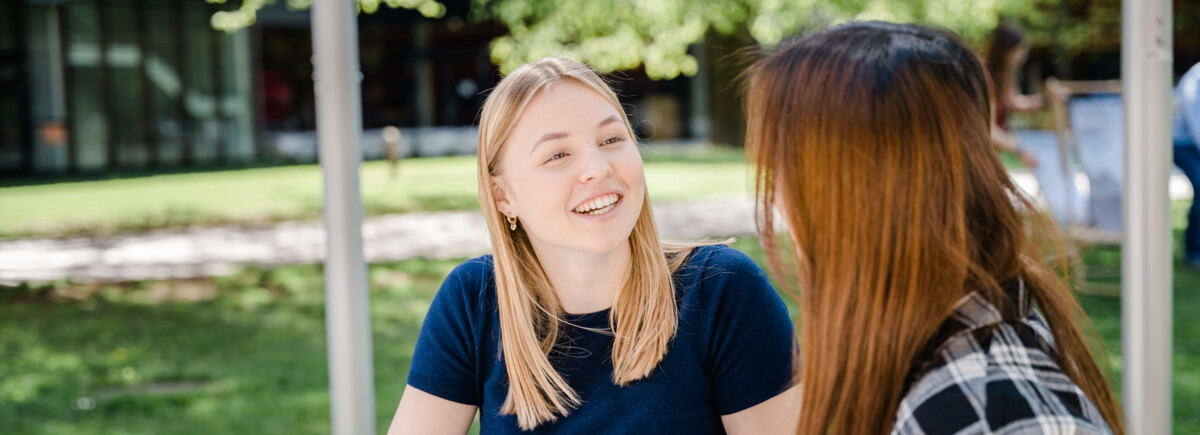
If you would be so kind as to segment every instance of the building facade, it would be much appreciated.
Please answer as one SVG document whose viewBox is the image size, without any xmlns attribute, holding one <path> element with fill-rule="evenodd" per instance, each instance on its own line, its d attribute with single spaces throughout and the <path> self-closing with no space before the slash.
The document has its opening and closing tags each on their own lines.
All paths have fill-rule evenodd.
<svg viewBox="0 0 1200 435">
<path fill-rule="evenodd" d="M 208 24 L 214 8 L 200 0 L 18 0 L 0 2 L 0 14 L 6 22 L 0 29 L 0 103 L 0 176 L 18 176 L 91 173 L 241 162 L 254 160 L 251 48 L 247 33 L 217 33 Z"/>
<path fill-rule="evenodd" d="M 227 166 L 278 161 L 315 161 L 315 100 L 312 93 L 311 32 L 309 12 L 288 10 L 282 1 L 261 10 L 253 27 L 230 33 L 212 30 L 209 19 L 219 6 L 200 0 L 2 0 L 0 12 L 0 177 L 48 177 Z M 400 126 L 409 156 L 472 152 L 475 132 L 472 128 L 487 92 L 501 78 L 488 53 L 489 42 L 506 31 L 501 25 L 468 21 L 470 0 L 442 1 L 448 11 L 442 19 L 427 19 L 411 10 L 385 8 L 358 18 L 365 149 L 369 158 L 382 156 L 381 142 L 371 133 L 385 126 Z M 708 118 L 703 77 L 654 82 L 637 70 L 619 73 L 615 83 L 641 137 L 659 139 L 704 137 Z"/>
</svg>

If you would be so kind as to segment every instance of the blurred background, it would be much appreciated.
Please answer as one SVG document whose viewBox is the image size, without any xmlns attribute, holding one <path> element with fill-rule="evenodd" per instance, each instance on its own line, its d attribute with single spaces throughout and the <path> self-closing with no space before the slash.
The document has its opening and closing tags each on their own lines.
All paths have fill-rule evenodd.
<svg viewBox="0 0 1200 435">
<path fill-rule="evenodd" d="M 0 0 L 0 433 L 329 433 L 329 415 L 324 324 L 322 182 L 316 154 L 310 0 Z M 608 72 L 643 143 L 647 180 L 661 229 L 669 238 L 740 237 L 734 245 L 765 265 L 753 231 L 751 190 L 741 147 L 743 129 L 738 77 L 754 49 L 770 49 L 791 37 L 853 19 L 883 19 L 937 25 L 957 32 L 982 53 L 995 26 L 1006 23 L 1024 31 L 1029 55 L 1014 75 L 1021 93 L 1038 95 L 1053 76 L 1078 89 L 1061 117 L 1051 109 L 1014 114 L 1008 123 L 1041 164 L 1029 169 L 1014 155 L 1001 155 L 1015 180 L 1062 222 L 1068 240 L 1067 273 L 1104 346 L 1115 389 L 1120 390 L 1120 199 L 1120 120 L 1120 0 L 795 0 L 439 0 L 357 0 L 364 132 L 362 182 L 373 329 L 378 429 L 385 431 L 402 391 L 417 330 L 442 279 L 457 262 L 489 251 L 475 190 L 476 119 L 483 100 L 505 71 L 546 55 L 566 55 Z M 1200 433 L 1200 274 L 1183 266 L 1177 255 L 1174 279 L 1174 432 Z M 1200 0 L 1174 0 L 1174 78 L 1200 60 Z M 1177 244 L 1194 191 L 1177 172 L 1171 185 Z"/>
</svg>

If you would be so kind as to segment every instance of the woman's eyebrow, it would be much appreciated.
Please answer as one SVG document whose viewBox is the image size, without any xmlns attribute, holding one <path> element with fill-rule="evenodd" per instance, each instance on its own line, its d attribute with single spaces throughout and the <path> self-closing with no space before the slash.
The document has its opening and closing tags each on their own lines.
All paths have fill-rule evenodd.
<svg viewBox="0 0 1200 435">
<path fill-rule="evenodd" d="M 538 139 L 530 150 L 529 154 L 532 155 L 539 145 L 545 142 L 565 138 L 569 136 L 569 133 L 563 132 L 556 132 L 554 133 L 549 133 L 545 134 Z M 621 122 L 621 119 L 616 115 L 612 115 L 603 120 L 598 124 L 597 128 L 603 127 L 610 124 Z"/>
<path fill-rule="evenodd" d="M 530 150 L 529 154 L 532 155 L 539 145 L 545 142 L 565 138 L 569 136 L 569 134 L 564 132 L 558 132 L 554 133 L 548 133 L 542 136 L 535 142 L 534 146 Z"/>
<path fill-rule="evenodd" d="M 600 122 L 598 126 L 596 127 L 603 127 L 609 124 L 615 123 L 621 121 L 619 117 L 616 115 L 611 115 L 611 116 Z"/>
</svg>

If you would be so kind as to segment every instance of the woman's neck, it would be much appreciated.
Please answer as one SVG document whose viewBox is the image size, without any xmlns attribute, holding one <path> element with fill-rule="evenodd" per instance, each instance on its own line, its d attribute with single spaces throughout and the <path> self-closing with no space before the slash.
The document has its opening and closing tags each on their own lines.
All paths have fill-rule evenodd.
<svg viewBox="0 0 1200 435">
<path fill-rule="evenodd" d="M 600 253 L 569 250 L 559 248 L 534 246 L 534 250 L 565 312 L 572 314 L 583 314 L 596 312 L 611 308 L 614 302 L 617 291 L 626 284 L 630 272 L 631 254 L 629 242 L 626 241 L 612 250 Z"/>
</svg>

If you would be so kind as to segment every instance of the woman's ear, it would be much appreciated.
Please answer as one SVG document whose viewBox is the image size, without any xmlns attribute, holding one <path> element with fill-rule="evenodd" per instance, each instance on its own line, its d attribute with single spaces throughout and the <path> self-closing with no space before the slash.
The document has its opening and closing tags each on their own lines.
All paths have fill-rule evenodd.
<svg viewBox="0 0 1200 435">
<path fill-rule="evenodd" d="M 494 200 L 500 212 L 506 216 L 511 217 L 516 217 L 515 208 L 510 200 L 503 181 L 494 176 L 489 176 L 489 180 L 492 190 Z"/>
</svg>

